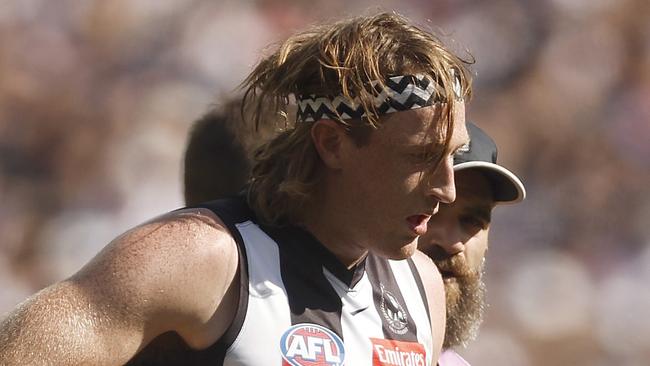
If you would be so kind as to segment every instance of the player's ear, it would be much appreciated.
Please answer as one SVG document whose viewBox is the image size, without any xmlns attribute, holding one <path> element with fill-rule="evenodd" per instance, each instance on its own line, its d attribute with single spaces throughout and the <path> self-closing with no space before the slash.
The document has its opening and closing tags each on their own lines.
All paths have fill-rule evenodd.
<svg viewBox="0 0 650 366">
<path fill-rule="evenodd" d="M 348 138 L 346 128 L 336 121 L 328 119 L 322 119 L 315 122 L 314 123 L 311 129 L 311 136 L 315 147 L 321 159 L 326 166 L 331 169 L 340 169 L 343 150 L 343 146 Z"/>
</svg>

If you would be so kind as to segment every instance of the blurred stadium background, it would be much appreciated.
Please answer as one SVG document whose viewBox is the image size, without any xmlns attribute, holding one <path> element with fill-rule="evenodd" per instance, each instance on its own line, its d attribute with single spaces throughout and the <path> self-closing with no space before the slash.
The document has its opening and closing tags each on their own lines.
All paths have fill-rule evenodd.
<svg viewBox="0 0 650 366">
<path fill-rule="evenodd" d="M 180 170 L 185 137 L 191 122 L 236 87 L 267 45 L 315 21 L 376 10 L 397 10 L 438 33 L 457 50 L 469 50 L 475 58 L 475 95 L 467 116 L 492 134 L 500 147 L 500 162 L 517 172 L 527 185 L 529 197 L 522 205 L 496 208 L 488 260 L 489 309 L 479 339 L 462 352 L 473 365 L 527 366 L 546 365 L 604 365 L 637 366 L 650 364 L 650 130 L 650 3 L 646 0 L 415 0 L 373 1 L 318 0 L 305 1 L 265 0 L 137 0 L 87 1 L 7 0 L 0 2 L 0 313 L 6 312 L 31 293 L 76 271 L 114 236 L 149 217 L 182 206 Z"/>
</svg>

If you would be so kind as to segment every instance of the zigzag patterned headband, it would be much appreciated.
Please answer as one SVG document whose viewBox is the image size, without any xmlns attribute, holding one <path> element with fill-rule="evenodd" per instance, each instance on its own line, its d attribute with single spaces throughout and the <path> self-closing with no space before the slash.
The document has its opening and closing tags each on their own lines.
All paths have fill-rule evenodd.
<svg viewBox="0 0 650 366">
<path fill-rule="evenodd" d="M 421 74 L 396 76 L 388 78 L 383 89 L 377 81 L 371 83 L 377 94 L 374 98 L 374 107 L 377 115 L 381 115 L 425 107 L 432 105 L 443 100 L 437 90 L 439 86 L 429 76 Z M 367 114 L 358 98 L 350 99 L 340 95 L 333 98 L 313 95 L 297 97 L 298 110 L 297 115 L 297 122 L 310 122 L 322 119 L 354 119 L 366 117 Z M 462 94 L 460 80 L 452 69 L 454 80 L 453 90 L 458 99 L 462 99 Z"/>
</svg>

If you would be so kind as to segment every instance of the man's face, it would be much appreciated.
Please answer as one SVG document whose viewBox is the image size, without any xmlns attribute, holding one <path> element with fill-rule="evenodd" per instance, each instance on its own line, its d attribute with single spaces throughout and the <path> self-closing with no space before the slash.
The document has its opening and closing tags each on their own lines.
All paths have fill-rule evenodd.
<svg viewBox="0 0 650 366">
<path fill-rule="evenodd" d="M 445 348 L 460 345 L 465 345 L 475 337 L 482 319 L 485 287 L 482 278 L 484 257 L 488 246 L 488 237 L 491 213 L 495 204 L 490 184 L 484 175 L 474 168 L 457 172 L 455 177 L 457 194 L 456 201 L 451 204 L 442 204 L 438 213 L 430 219 L 427 234 L 421 237 L 417 248 L 432 258 L 442 273 L 446 291 L 447 313 L 447 326 L 444 344 Z"/>
<path fill-rule="evenodd" d="M 427 231 L 427 221 L 437 210 L 439 202 L 452 202 L 455 197 L 452 153 L 468 141 L 468 134 L 465 126 L 464 105 L 457 103 L 458 107 L 454 111 L 455 122 L 449 151 L 444 151 L 443 146 L 445 131 L 440 131 L 440 105 L 390 114 L 379 129 L 371 133 L 367 144 L 359 147 L 348 143 L 336 193 L 338 199 L 342 201 L 340 213 L 345 216 L 346 224 L 355 228 L 361 237 L 356 241 L 365 243 L 365 249 L 372 250 L 385 257 L 399 259 L 410 257 L 415 251 L 418 237 Z M 443 157 L 443 161 L 436 170 L 432 168 L 437 154 Z"/>
</svg>

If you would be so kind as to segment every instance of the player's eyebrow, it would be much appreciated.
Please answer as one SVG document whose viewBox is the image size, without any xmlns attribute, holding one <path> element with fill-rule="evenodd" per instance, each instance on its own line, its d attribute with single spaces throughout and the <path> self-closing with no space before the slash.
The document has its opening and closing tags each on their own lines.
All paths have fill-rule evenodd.
<svg viewBox="0 0 650 366">
<path fill-rule="evenodd" d="M 403 144 L 404 147 L 408 149 L 415 150 L 432 152 L 443 153 L 445 142 L 443 138 L 438 138 L 434 140 L 426 142 L 411 142 Z M 470 142 L 469 136 L 465 134 L 463 139 L 456 144 L 450 144 L 447 151 L 448 151 L 453 155 L 457 153 L 462 150 L 464 151 L 469 150 L 469 146 Z"/>
<path fill-rule="evenodd" d="M 425 143 L 409 143 L 405 145 L 404 146 L 408 149 L 418 150 L 423 151 L 428 151 L 441 150 L 443 146 L 443 144 L 438 142 L 429 142 Z"/>
</svg>

